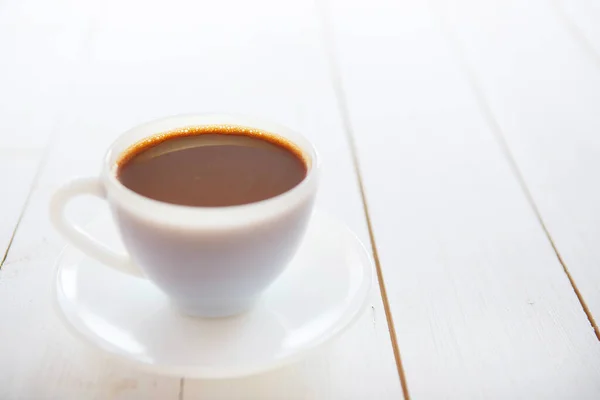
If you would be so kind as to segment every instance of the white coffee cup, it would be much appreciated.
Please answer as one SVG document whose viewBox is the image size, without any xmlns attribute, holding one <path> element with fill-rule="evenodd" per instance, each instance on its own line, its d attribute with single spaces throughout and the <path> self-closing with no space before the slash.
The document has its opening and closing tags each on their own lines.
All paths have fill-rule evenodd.
<svg viewBox="0 0 600 400">
<path fill-rule="evenodd" d="M 186 115 L 165 118 L 141 125 L 122 134 L 110 147 L 105 156 L 100 177 L 74 180 L 60 188 L 54 195 L 51 202 L 51 219 L 57 230 L 88 256 L 122 272 L 148 279 L 161 289 L 182 312 L 195 316 L 213 317 L 233 315 L 248 309 L 284 269 L 295 253 L 301 241 L 311 214 L 318 183 L 319 164 L 316 150 L 303 136 L 285 127 L 247 117 L 228 115 Z M 142 196 L 124 186 L 117 178 L 117 161 L 122 153 L 132 145 L 146 138 L 179 128 L 223 124 L 256 128 L 280 137 L 298 146 L 307 162 L 307 175 L 301 183 L 285 193 L 259 202 L 227 207 L 190 207 L 161 202 Z M 115 252 L 96 240 L 66 217 L 65 208 L 69 201 L 78 195 L 93 195 L 107 200 L 127 251 L 128 255 Z"/>
</svg>

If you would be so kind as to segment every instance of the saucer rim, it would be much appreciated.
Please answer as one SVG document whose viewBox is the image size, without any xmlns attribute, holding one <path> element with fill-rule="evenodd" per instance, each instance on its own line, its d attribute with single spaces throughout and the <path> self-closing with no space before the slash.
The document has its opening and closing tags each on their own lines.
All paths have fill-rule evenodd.
<svg viewBox="0 0 600 400">
<path fill-rule="evenodd" d="M 200 379 L 226 379 L 239 378 L 259 374 L 291 364 L 317 352 L 353 326 L 366 309 L 375 283 L 374 262 L 373 257 L 359 237 L 344 223 L 325 212 L 316 210 L 311 218 L 319 217 L 328 219 L 337 225 L 340 231 L 345 231 L 360 248 L 361 258 L 365 258 L 362 263 L 362 280 L 350 307 L 349 305 L 342 315 L 332 326 L 317 337 L 298 348 L 293 352 L 280 358 L 265 362 L 252 364 L 250 366 L 217 368 L 202 366 L 163 365 L 156 363 L 145 362 L 139 359 L 130 357 L 125 353 L 118 350 L 104 339 L 80 323 L 72 322 L 63 308 L 59 296 L 63 296 L 63 301 L 69 302 L 63 292 L 60 280 L 60 274 L 64 267 L 63 261 L 68 254 L 73 253 L 79 254 L 80 260 L 91 259 L 70 244 L 65 245 L 61 250 L 54 264 L 52 291 L 53 302 L 53 308 L 65 328 L 87 346 L 142 370 L 148 372 L 171 376 Z M 178 312 L 172 308 L 173 313 Z M 79 330 L 77 326 L 84 328 Z M 273 285 L 277 284 L 276 280 Z"/>
</svg>

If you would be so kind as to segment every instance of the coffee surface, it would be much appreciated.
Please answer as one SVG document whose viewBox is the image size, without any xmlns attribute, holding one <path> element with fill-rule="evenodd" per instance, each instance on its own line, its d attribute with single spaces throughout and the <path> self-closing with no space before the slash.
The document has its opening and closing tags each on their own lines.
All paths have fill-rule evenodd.
<svg viewBox="0 0 600 400">
<path fill-rule="evenodd" d="M 218 125 L 211 127 L 188 128 L 158 135 L 145 140 L 129 148 L 117 163 L 117 177 L 123 185 L 143 196 L 160 201 L 180 205 L 204 207 L 220 207 L 247 204 L 267 199 L 282 194 L 299 184 L 307 175 L 307 166 L 299 149 L 292 144 L 265 132 L 249 128 Z"/>
</svg>

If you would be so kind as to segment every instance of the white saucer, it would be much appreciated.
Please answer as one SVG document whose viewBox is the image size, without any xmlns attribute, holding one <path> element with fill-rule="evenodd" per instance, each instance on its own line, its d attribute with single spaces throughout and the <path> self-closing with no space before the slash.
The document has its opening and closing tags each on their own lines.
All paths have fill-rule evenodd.
<svg viewBox="0 0 600 400">
<path fill-rule="evenodd" d="M 184 316 L 172 308 L 166 296 L 148 281 L 125 275 L 86 257 L 72 247 L 67 247 L 57 262 L 56 277 L 56 296 L 59 312 L 65 323 L 73 332 L 96 346 L 155 372 L 197 378 L 230 378 L 258 373 L 293 361 L 338 335 L 352 324 L 360 314 L 366 303 L 372 282 L 373 265 L 370 256 L 356 236 L 342 224 L 322 213 L 316 211 L 311 220 L 305 240 L 295 258 L 284 272 L 263 295 L 260 302 L 251 311 L 234 317 L 218 319 L 200 319 Z M 87 228 L 94 236 L 106 241 L 115 242 L 118 236 L 108 214 L 92 222 Z"/>
</svg>

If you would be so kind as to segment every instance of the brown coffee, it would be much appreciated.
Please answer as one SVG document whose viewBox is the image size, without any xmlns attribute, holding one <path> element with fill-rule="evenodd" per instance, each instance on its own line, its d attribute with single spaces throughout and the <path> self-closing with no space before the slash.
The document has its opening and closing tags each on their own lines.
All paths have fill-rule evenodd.
<svg viewBox="0 0 600 400">
<path fill-rule="evenodd" d="M 204 207 L 217 207 L 247 204 L 267 199 L 281 194 L 295 187 L 307 176 L 307 166 L 301 151 L 293 144 L 279 137 L 260 130 L 243 127 L 224 125 L 217 125 L 181 129 L 154 136 L 132 146 L 123 154 L 117 164 L 117 177 L 123 185 L 141 195 L 159 201 L 181 205 Z"/>
</svg>

